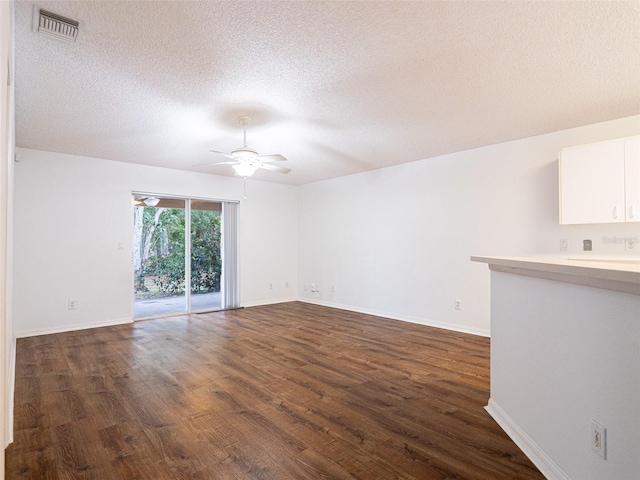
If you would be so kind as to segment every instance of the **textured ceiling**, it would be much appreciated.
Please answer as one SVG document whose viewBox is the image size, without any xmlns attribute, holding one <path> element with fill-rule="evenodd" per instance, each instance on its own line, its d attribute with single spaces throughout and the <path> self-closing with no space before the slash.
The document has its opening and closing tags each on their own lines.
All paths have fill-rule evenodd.
<svg viewBox="0 0 640 480">
<path fill-rule="evenodd" d="M 18 146 L 171 168 L 232 175 L 231 167 L 195 167 L 191 164 L 225 160 L 209 152 L 210 148 L 227 152 L 242 144 L 242 132 L 234 122 L 239 115 L 250 114 L 255 120 L 248 132 L 248 144 L 263 154 L 279 153 L 289 158 L 290 175 L 259 171 L 253 178 L 296 185 L 640 113 L 640 2 L 586 1 L 559 2 L 367 1 L 226 1 L 126 1 L 38 1 L 35 5 L 81 22 L 78 42 L 69 43 L 33 32 L 33 2 L 16 0 L 16 140 Z"/>
</svg>

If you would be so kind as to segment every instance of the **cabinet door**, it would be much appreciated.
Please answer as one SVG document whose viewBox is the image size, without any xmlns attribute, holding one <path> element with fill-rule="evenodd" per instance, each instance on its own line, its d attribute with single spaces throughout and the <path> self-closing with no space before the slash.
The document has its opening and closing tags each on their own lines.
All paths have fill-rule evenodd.
<svg viewBox="0 0 640 480">
<path fill-rule="evenodd" d="M 613 141 L 563 149 L 560 155 L 559 167 L 560 185 L 560 224 L 615 223 L 625 221 L 625 141 L 622 139 Z"/>
<path fill-rule="evenodd" d="M 640 222 L 640 136 L 631 138 L 625 140 L 625 174 L 626 220 L 629 222 Z"/>
</svg>

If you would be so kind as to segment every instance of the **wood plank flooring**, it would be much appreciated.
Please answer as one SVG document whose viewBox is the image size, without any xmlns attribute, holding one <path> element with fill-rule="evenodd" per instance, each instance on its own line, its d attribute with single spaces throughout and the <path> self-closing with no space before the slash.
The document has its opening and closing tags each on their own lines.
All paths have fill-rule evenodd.
<svg viewBox="0 0 640 480">
<path fill-rule="evenodd" d="M 296 302 L 238 310 L 146 321 L 126 325 L 19 339 L 17 353 L 14 443 L 6 451 L 6 479 L 53 479 L 260 479 L 540 479 L 544 478 L 483 409 L 489 398 L 489 339 Z"/>
</svg>

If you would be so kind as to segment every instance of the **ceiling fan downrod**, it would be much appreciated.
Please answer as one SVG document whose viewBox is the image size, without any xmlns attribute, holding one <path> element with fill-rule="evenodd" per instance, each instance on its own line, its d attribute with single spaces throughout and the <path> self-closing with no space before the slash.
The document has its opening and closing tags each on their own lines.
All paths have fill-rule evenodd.
<svg viewBox="0 0 640 480">
<path fill-rule="evenodd" d="M 247 147 L 246 134 L 247 126 L 248 126 L 252 123 L 252 119 L 251 117 L 247 115 L 242 115 L 244 116 L 239 116 L 235 121 L 243 127 L 244 135 L 244 147 Z"/>
</svg>

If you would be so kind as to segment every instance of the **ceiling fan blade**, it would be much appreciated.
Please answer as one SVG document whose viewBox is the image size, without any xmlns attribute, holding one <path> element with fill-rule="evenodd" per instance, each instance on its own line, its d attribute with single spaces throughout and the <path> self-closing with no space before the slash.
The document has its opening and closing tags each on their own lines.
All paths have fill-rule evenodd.
<svg viewBox="0 0 640 480">
<path fill-rule="evenodd" d="M 237 161 L 226 161 L 224 162 L 217 162 L 211 163 L 197 164 L 191 165 L 194 167 L 207 166 L 226 165 L 234 165 L 238 163 Z"/>
<path fill-rule="evenodd" d="M 210 152 L 218 154 L 229 158 L 234 159 L 234 158 L 231 154 L 223 152 L 212 150 L 210 150 Z"/>
<path fill-rule="evenodd" d="M 267 163 L 261 163 L 263 164 L 259 167 L 261 168 L 285 174 L 290 172 L 292 170 L 291 169 Z"/>
<path fill-rule="evenodd" d="M 279 154 L 274 154 L 272 155 L 263 155 L 259 156 L 259 160 L 264 163 L 269 163 L 279 161 L 287 161 L 287 159 L 281 155 Z"/>
</svg>

